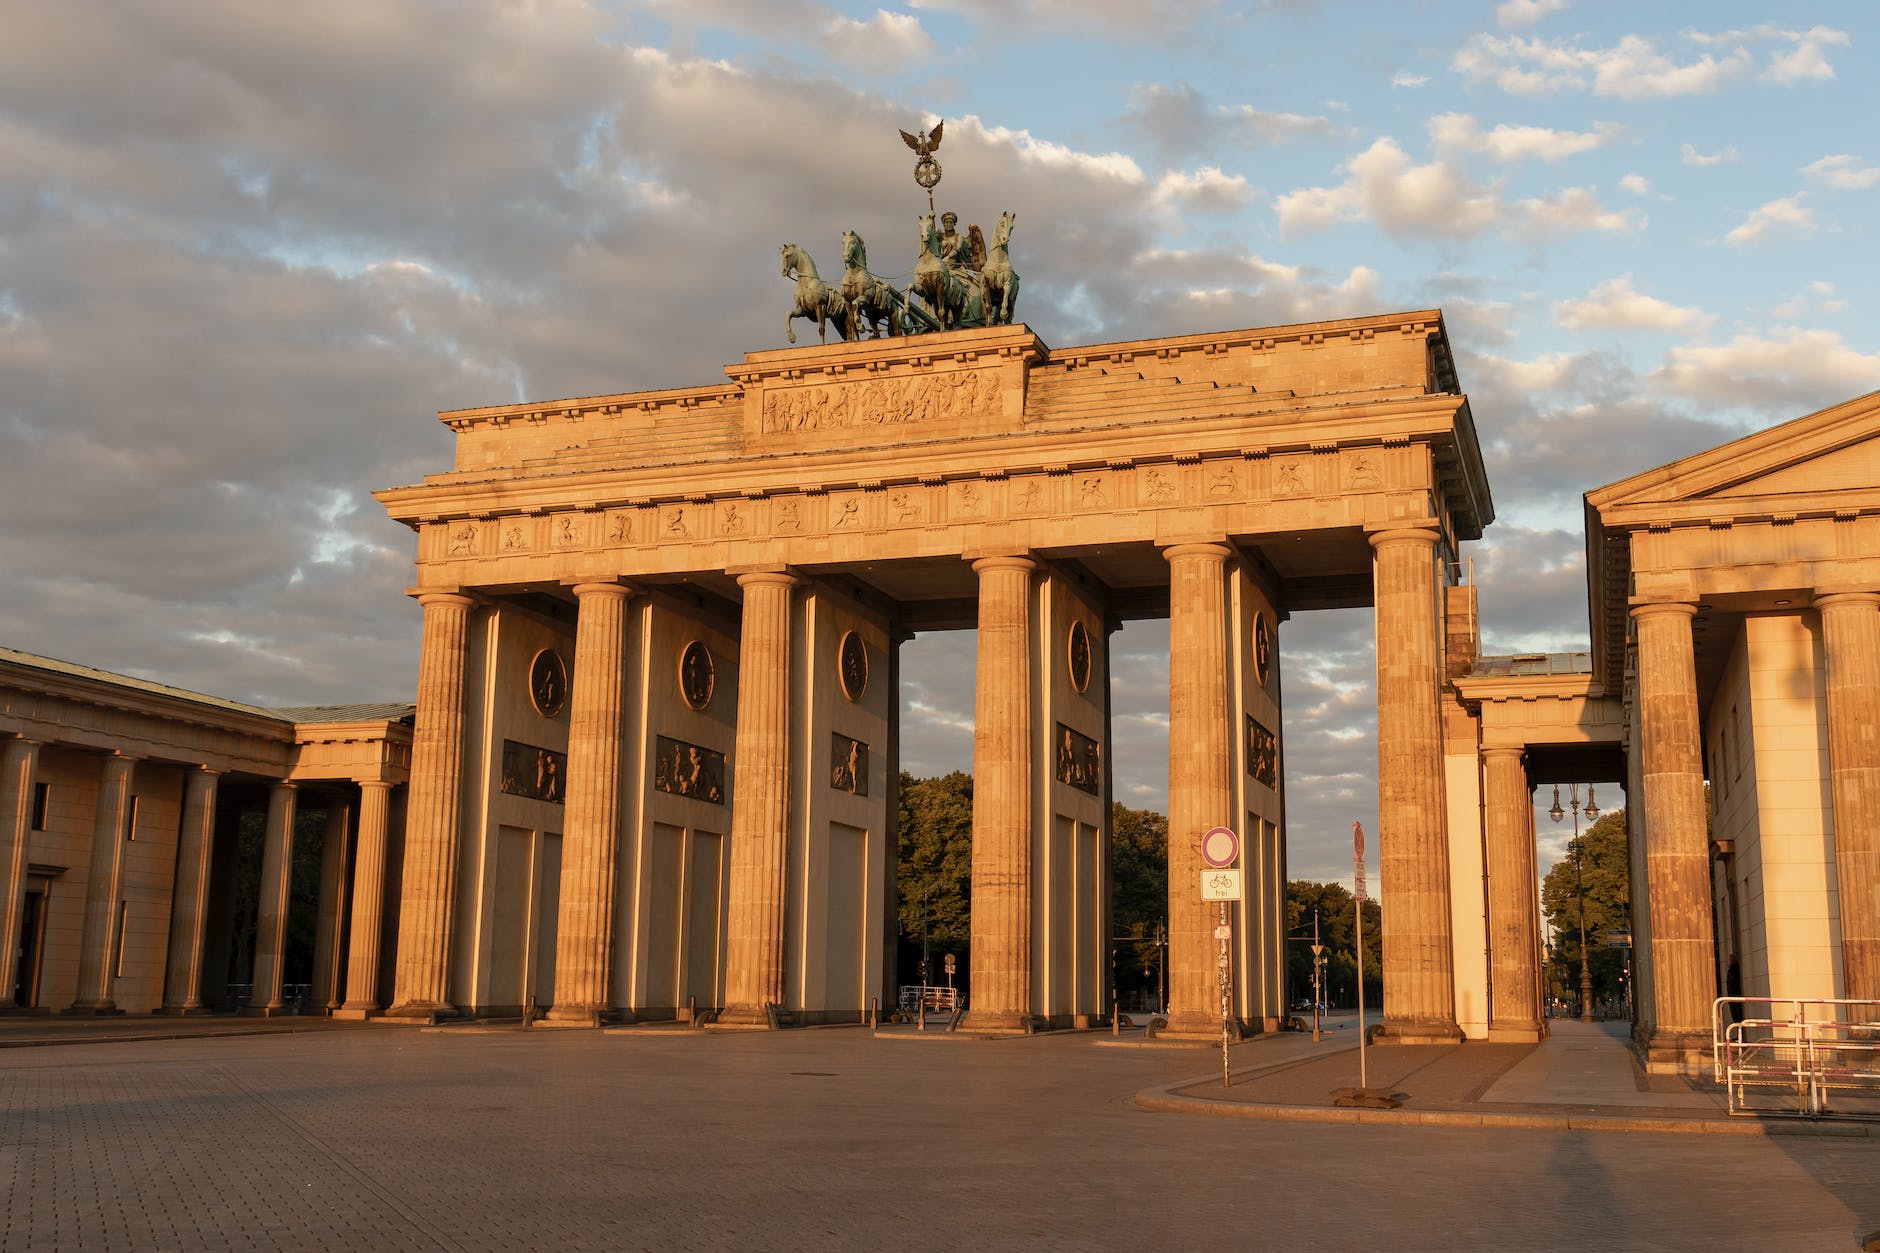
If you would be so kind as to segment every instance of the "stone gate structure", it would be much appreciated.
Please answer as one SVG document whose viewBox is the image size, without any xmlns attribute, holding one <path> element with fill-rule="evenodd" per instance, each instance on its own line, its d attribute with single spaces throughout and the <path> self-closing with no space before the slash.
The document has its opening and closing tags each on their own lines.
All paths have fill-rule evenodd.
<svg viewBox="0 0 1880 1253">
<path fill-rule="evenodd" d="M 1284 867 L 1279 623 L 1301 610 L 1377 604 L 1388 1017 L 1405 1038 L 1456 1038 L 1439 697 L 1444 669 L 1442 606 L 1459 542 L 1477 537 L 1493 513 L 1466 398 L 1460 394 L 1440 313 L 1423 312 L 1052 351 L 1023 325 L 747 354 L 718 385 L 446 412 L 457 446 L 455 468 L 378 497 L 418 534 L 417 596 L 425 619 L 393 1014 L 551 1006 L 550 1022 L 586 1023 L 723 1005 L 727 1019 L 854 1020 L 887 989 L 895 912 L 890 825 L 897 774 L 897 647 L 912 631 L 978 626 L 970 1026 L 1085 1023 L 1107 1010 L 1110 631 L 1131 616 L 1171 619 L 1170 999 L 1173 1031 L 1219 1032 L 1212 921 L 1198 901 L 1199 833 L 1219 823 L 1242 831 L 1248 893 L 1235 927 L 1235 1013 L 1246 1028 L 1273 1027 L 1284 1013 Z"/>
</svg>

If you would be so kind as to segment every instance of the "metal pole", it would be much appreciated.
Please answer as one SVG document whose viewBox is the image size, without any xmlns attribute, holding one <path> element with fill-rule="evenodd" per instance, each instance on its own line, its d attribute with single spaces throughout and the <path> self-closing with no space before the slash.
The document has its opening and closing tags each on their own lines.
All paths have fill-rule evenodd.
<svg viewBox="0 0 1880 1253">
<path fill-rule="evenodd" d="M 1229 943 L 1226 933 L 1228 925 L 1228 905 L 1225 900 L 1219 903 L 1219 921 L 1223 936 L 1219 941 L 1218 963 L 1222 1019 L 1222 1059 L 1224 1088 L 1230 1086 L 1229 1042 L 1231 987 Z"/>
<path fill-rule="evenodd" d="M 1368 1075 L 1366 1049 L 1367 1032 L 1365 1018 L 1363 965 L 1362 899 L 1354 899 L 1357 988 L 1357 1002 L 1360 1032 L 1359 1054 L 1360 1058 L 1360 1087 L 1368 1089 Z"/>
<path fill-rule="evenodd" d="M 1314 990 L 1313 1017 L 1313 1037 L 1315 1044 L 1322 1041 L 1322 1025 L 1320 1011 L 1320 1006 L 1323 1001 L 1323 966 L 1322 945 L 1319 923 L 1319 911 L 1316 907 L 1314 911 L 1313 964 L 1313 986 Z"/>
<path fill-rule="evenodd" d="M 1583 1022 L 1592 1022 L 1592 987 L 1586 947 L 1585 904 L 1582 868 L 1583 850 L 1580 843 L 1579 822 L 1580 807 L 1577 795 L 1577 784 L 1573 784 L 1571 805 L 1574 820 L 1575 860 L 1579 915 L 1581 1013 L 1579 1018 Z"/>
</svg>

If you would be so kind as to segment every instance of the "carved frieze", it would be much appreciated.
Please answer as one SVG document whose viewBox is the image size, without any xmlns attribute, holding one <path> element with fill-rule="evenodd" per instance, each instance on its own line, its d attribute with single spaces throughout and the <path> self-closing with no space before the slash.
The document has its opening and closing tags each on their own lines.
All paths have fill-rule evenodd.
<svg viewBox="0 0 1880 1253">
<path fill-rule="evenodd" d="M 1269 788 L 1277 788 L 1277 742 L 1274 733 L 1249 715 L 1248 720 L 1248 771 L 1257 782 Z"/>
<path fill-rule="evenodd" d="M 557 804 L 563 804 L 566 773 L 566 756 L 562 753 L 505 739 L 503 748 L 500 790 L 505 794 Z"/>
<path fill-rule="evenodd" d="M 1101 781 L 1101 748 L 1097 741 L 1059 722 L 1056 726 L 1058 740 L 1055 773 L 1056 780 L 1095 796 L 1100 795 Z"/>
<path fill-rule="evenodd" d="M 847 428 L 962 420 L 996 412 L 1000 403 L 1001 386 L 997 370 L 972 368 L 936 372 L 924 375 L 865 378 L 857 381 L 767 388 L 763 400 L 761 428 L 765 434 L 785 434 Z"/>
<path fill-rule="evenodd" d="M 832 749 L 830 775 L 831 786 L 837 790 L 864 797 L 868 796 L 869 748 L 867 744 L 838 733 L 832 733 Z"/>
<path fill-rule="evenodd" d="M 662 792 L 722 805 L 724 801 L 724 783 L 725 761 L 723 753 L 701 746 L 658 735 L 656 742 L 657 754 L 654 773 L 654 788 Z"/>
</svg>

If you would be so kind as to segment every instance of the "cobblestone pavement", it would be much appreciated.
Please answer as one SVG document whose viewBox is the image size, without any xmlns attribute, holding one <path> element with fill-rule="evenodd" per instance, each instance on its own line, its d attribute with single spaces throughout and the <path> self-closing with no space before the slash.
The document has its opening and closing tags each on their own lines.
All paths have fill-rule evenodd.
<svg viewBox="0 0 1880 1253">
<path fill-rule="evenodd" d="M 1790 1136 L 1765 1138 L 1275 1123 L 1145 1113 L 1131 1103 L 1135 1091 L 1209 1073 L 1207 1053 L 1099 1048 L 1088 1035 L 996 1041 L 883 1041 L 858 1029 L 739 1034 L 421 1031 L 393 1029 L 11 1049 L 0 1052 L 0 1249 L 154 1248 L 1101 1249 L 1852 1249 L 1880 1224 L 1880 1142 Z"/>
</svg>

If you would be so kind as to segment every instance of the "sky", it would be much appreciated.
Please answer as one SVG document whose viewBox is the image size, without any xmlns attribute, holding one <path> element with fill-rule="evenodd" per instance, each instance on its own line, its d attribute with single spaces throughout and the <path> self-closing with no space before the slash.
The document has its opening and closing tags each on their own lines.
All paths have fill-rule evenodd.
<svg viewBox="0 0 1880 1253">
<path fill-rule="evenodd" d="M 920 193 L 898 131 L 946 121 L 938 203 L 974 223 L 1017 212 L 1011 257 L 1024 282 L 1019 314 L 1051 347 L 1441 307 L 1483 447 L 1498 518 L 1471 556 L 1488 652 L 1585 648 L 1582 492 L 1880 386 L 1875 316 L 1879 8 L 1864 3 L 1288 2 L 1243 5 L 1112 0 L 923 0 L 888 8 L 797 0 L 235 3 L 230 0 L 0 5 L 0 644 L 266 705 L 410 698 L 420 615 L 408 598 L 413 540 L 368 494 L 449 466 L 441 409 L 712 383 L 746 351 L 780 347 L 791 287 L 777 276 L 777 245 L 798 241 L 829 270 L 846 227 L 869 239 L 874 270 L 910 268 Z M 1368 610 L 1299 614 L 1279 630 L 1292 877 L 1349 879 L 1349 822 L 1376 826 L 1372 628 Z M 1166 810 L 1166 624 L 1136 623 L 1115 636 L 1115 797 Z M 923 635 L 905 647 L 903 766 L 921 775 L 970 766 L 972 635 Z M 1569 834 L 1540 821 L 1543 871 Z"/>
</svg>

